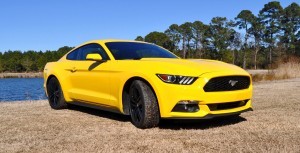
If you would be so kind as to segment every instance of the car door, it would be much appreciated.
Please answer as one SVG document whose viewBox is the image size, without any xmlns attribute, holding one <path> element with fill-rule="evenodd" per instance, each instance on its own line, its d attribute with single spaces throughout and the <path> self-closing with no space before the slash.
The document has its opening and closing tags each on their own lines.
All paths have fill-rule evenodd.
<svg viewBox="0 0 300 153">
<path fill-rule="evenodd" d="M 70 97 L 74 100 L 89 103 L 102 105 L 107 106 L 116 106 L 112 102 L 111 97 L 112 99 L 111 93 L 109 73 L 110 73 L 110 60 L 107 54 L 104 50 L 99 44 L 93 43 L 94 44 L 89 44 L 82 47 L 78 48 L 77 60 L 71 62 L 70 67 L 71 74 L 70 75 L 70 82 L 73 88 L 69 92 Z M 97 53 L 101 55 L 103 62 L 86 60 L 86 55 L 90 53 Z"/>
</svg>

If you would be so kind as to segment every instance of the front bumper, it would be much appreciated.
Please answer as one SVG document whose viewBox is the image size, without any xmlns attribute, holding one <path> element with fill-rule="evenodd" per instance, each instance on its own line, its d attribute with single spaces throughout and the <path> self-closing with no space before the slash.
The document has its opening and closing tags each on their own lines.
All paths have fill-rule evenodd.
<svg viewBox="0 0 300 153">
<path fill-rule="evenodd" d="M 250 108 L 244 110 L 231 113 L 217 114 L 209 114 L 202 118 L 203 119 L 209 119 L 217 117 L 226 116 L 236 115 L 240 114 L 244 112 L 250 111 L 254 111 L 253 110 L 250 106 Z"/>
<path fill-rule="evenodd" d="M 156 90 L 160 109 L 160 113 L 162 118 L 179 118 L 183 119 L 204 118 L 202 119 L 208 118 L 212 118 L 216 116 L 224 116 L 236 114 L 239 114 L 246 111 L 251 110 L 252 104 L 252 82 L 248 89 L 239 90 L 233 91 L 211 92 L 205 92 L 203 89 L 204 85 L 208 82 L 208 80 L 214 77 L 218 76 L 241 75 L 230 72 L 219 72 L 217 73 L 209 73 L 202 75 L 191 85 L 176 85 L 172 84 L 160 83 L 158 88 L 161 89 L 157 92 Z M 178 102 L 184 100 L 198 101 L 199 111 L 195 112 L 178 112 L 172 111 Z M 230 103 L 238 101 L 242 101 L 247 99 L 247 103 L 245 105 L 231 108 L 222 109 L 218 109 L 214 110 L 209 107 L 212 104 L 217 104 Z"/>
<path fill-rule="evenodd" d="M 198 116 L 190 117 L 172 117 L 168 119 L 210 119 L 214 118 L 227 116 L 238 115 L 245 112 L 252 111 L 254 110 L 250 107 L 250 108 L 243 110 L 230 113 L 216 114 L 208 114 L 203 117 L 196 117 Z"/>
</svg>

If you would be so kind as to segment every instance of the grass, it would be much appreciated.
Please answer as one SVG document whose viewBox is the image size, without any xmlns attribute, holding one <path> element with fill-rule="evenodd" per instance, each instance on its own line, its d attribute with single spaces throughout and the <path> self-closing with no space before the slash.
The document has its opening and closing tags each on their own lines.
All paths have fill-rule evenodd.
<svg viewBox="0 0 300 153">
<path fill-rule="evenodd" d="M 0 152 L 107 152 L 299 152 L 300 144 L 300 78 L 275 81 L 260 82 L 254 83 L 253 112 L 242 113 L 241 117 L 229 118 L 223 118 L 211 120 L 186 121 L 180 120 L 164 120 L 157 128 L 142 130 L 135 128 L 130 122 L 129 117 L 97 110 L 74 106 L 70 109 L 60 110 L 55 110 L 51 109 L 46 101 L 17 102 L 9 103 L 0 103 Z"/>
<path fill-rule="evenodd" d="M 261 81 L 281 80 L 284 79 L 295 78 L 300 77 L 300 60 L 297 60 L 293 59 L 295 60 L 290 60 L 287 62 L 283 62 L 278 65 L 278 68 L 274 69 L 275 70 L 266 71 L 266 73 L 256 73 L 252 74 L 252 78 L 254 82 Z"/>
</svg>

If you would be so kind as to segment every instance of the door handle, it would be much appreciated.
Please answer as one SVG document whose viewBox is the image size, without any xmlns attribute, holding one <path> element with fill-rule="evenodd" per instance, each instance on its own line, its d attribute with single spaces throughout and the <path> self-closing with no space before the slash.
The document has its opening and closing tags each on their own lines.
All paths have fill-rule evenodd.
<svg viewBox="0 0 300 153">
<path fill-rule="evenodd" d="M 72 74 L 73 73 L 77 71 L 76 67 L 73 67 L 71 70 Z"/>
</svg>

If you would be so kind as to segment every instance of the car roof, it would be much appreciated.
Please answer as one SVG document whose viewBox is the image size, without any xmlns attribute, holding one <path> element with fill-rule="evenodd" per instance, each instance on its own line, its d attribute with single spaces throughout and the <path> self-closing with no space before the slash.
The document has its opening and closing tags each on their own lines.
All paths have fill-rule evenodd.
<svg viewBox="0 0 300 153">
<path fill-rule="evenodd" d="M 142 43 L 146 43 L 148 42 L 141 41 L 129 40 L 115 39 L 101 39 L 99 40 L 93 40 L 86 42 L 81 45 L 83 45 L 91 43 L 101 43 L 116 42 L 133 42 Z"/>
<path fill-rule="evenodd" d="M 83 46 L 88 45 L 86 44 L 96 43 L 100 44 L 104 43 L 113 42 L 132 42 L 141 43 L 152 44 L 147 42 L 141 41 L 130 40 L 114 39 L 100 39 L 98 40 L 94 40 L 88 41 L 77 46 L 68 52 L 66 55 L 73 51 L 74 50 Z"/>
</svg>

